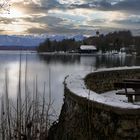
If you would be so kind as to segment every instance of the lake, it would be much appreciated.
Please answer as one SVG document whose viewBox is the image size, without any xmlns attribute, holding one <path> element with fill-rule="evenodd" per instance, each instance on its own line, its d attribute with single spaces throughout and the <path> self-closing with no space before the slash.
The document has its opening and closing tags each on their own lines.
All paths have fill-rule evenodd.
<svg viewBox="0 0 140 140">
<path fill-rule="evenodd" d="M 51 98 L 53 101 L 53 106 L 55 110 L 57 115 L 59 115 L 63 101 L 64 88 L 63 84 L 64 78 L 68 75 L 78 73 L 76 74 L 81 73 L 85 71 L 93 71 L 98 69 L 114 67 L 123 66 L 136 66 L 140 65 L 140 58 L 135 56 L 121 56 L 115 55 L 109 56 L 101 55 L 99 56 L 89 55 L 59 54 L 40 54 L 40 55 L 35 52 L 21 52 L 21 58 L 22 72 L 21 76 L 22 90 L 22 96 L 24 96 L 24 92 L 25 70 L 25 65 L 27 64 L 27 80 L 29 94 L 33 92 L 34 88 L 35 79 L 37 79 L 38 87 L 38 91 L 41 99 L 42 98 L 44 97 L 42 95 L 44 87 L 44 81 L 46 84 L 46 101 L 48 98 L 49 90 L 51 93 Z M 5 81 L 5 72 L 6 68 L 8 70 L 9 80 L 9 94 L 10 98 L 14 101 L 16 99 L 18 83 L 19 68 L 20 56 L 20 52 L 18 51 L 0 51 L 0 90 L 0 94 L 4 93 Z M 27 59 L 27 63 L 26 62 L 26 57 Z M 50 87 L 49 89 L 49 85 L 50 83 Z"/>
</svg>

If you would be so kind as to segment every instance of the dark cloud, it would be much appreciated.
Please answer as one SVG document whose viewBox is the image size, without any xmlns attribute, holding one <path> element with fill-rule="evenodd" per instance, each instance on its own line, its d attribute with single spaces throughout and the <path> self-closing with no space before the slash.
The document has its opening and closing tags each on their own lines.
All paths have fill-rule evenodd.
<svg viewBox="0 0 140 140">
<path fill-rule="evenodd" d="M 10 18 L 6 18 L 2 17 L 0 19 L 0 24 L 13 24 L 11 23 L 17 20 L 13 18 L 8 19 Z"/>
<path fill-rule="evenodd" d="M 140 18 L 136 17 L 134 18 L 130 17 L 132 18 L 120 19 L 112 21 L 123 28 L 131 30 L 133 33 L 136 33 L 136 30 L 140 29 Z"/>
<path fill-rule="evenodd" d="M 4 34 L 5 32 L 5 30 L 0 29 L 0 34 Z"/>
<path fill-rule="evenodd" d="M 124 1 L 116 0 L 92 0 L 92 3 L 91 0 L 85 0 L 84 3 L 80 4 L 81 3 L 74 2 L 74 4 L 60 4 L 58 1 L 54 0 L 41 0 L 41 1 L 40 5 L 32 4 L 31 3 L 30 8 L 36 9 L 36 11 L 40 9 L 41 10 L 59 9 L 63 10 L 77 8 L 95 8 L 95 9 L 108 11 L 109 10 L 125 10 L 130 11 L 128 10 L 135 11 L 140 11 L 140 0 L 122 0 Z M 116 2 L 113 4 L 111 3 Z"/>
<path fill-rule="evenodd" d="M 120 10 L 119 11 L 121 10 L 129 12 L 136 11 L 134 12 L 140 11 L 140 0 L 127 0 L 121 1 L 117 0 L 113 2 L 115 2 L 115 4 L 112 4 L 112 2 L 108 0 L 109 1 L 105 0 L 102 0 L 98 1 L 92 1 L 94 2 L 85 1 L 85 3 L 83 4 L 73 4 L 69 7 L 72 8 L 87 8 L 100 10 L 107 11 L 111 11 L 118 10 L 116 11 Z"/>
<path fill-rule="evenodd" d="M 88 35 L 93 34 L 94 30 L 94 29 L 92 30 L 87 28 L 87 26 L 84 27 L 83 25 L 83 30 L 81 25 L 81 28 L 78 28 L 72 24 L 68 25 L 64 25 L 56 24 L 55 25 L 49 26 L 45 25 L 47 26 L 43 26 L 38 28 L 34 28 L 34 27 L 27 30 L 26 33 L 31 34 L 29 33 L 41 34 L 45 33 L 54 34 L 90 34 Z"/>
<path fill-rule="evenodd" d="M 44 7 L 49 10 L 50 9 L 61 8 L 59 9 L 66 7 L 55 0 L 41 0 L 41 6 Z"/>
<path fill-rule="evenodd" d="M 90 25 L 100 25 L 100 26 L 106 23 L 104 22 L 107 22 L 107 19 L 95 19 L 93 20 L 89 20 L 87 23 Z"/>
<path fill-rule="evenodd" d="M 57 23 L 58 24 L 64 21 L 65 20 L 58 17 L 54 17 L 50 16 L 45 15 L 47 16 L 36 16 L 25 18 L 22 19 L 27 22 L 32 22 L 36 23 L 45 24 L 51 26 L 52 26 L 52 25 Z"/>
<path fill-rule="evenodd" d="M 30 34 L 42 34 L 47 33 L 47 30 L 44 28 L 40 28 L 32 27 L 28 29 L 25 31 L 25 33 Z"/>
<path fill-rule="evenodd" d="M 111 3 L 105 0 L 101 0 L 103 1 L 92 1 L 94 2 L 85 1 L 85 3 L 81 4 L 71 4 L 70 6 L 71 10 L 73 8 L 85 8 L 96 9 L 100 10 L 98 9 L 102 10 L 100 9 L 104 10 L 108 10 L 113 8 L 112 7 Z"/>
<path fill-rule="evenodd" d="M 125 25 L 129 25 L 127 24 L 132 25 L 140 25 L 140 19 L 123 19 L 121 20 L 115 20 L 114 22 Z"/>
<path fill-rule="evenodd" d="M 130 11 L 128 10 L 133 11 L 140 11 L 140 0 L 125 0 L 120 2 L 119 2 L 113 6 L 114 9 L 121 10 L 125 10 Z"/>
<path fill-rule="evenodd" d="M 29 22 L 36 23 L 40 23 L 40 27 L 38 28 L 35 27 L 31 28 L 26 31 L 28 33 L 38 33 L 40 34 L 48 32 L 51 33 L 56 33 L 54 32 L 59 33 L 66 33 L 67 31 L 70 32 L 70 29 L 72 33 L 72 29 L 71 29 L 73 25 L 72 25 L 69 23 L 68 25 L 62 24 L 67 21 L 65 20 L 57 17 L 47 16 L 41 16 L 43 17 L 25 18 L 23 19 L 24 21 Z"/>
</svg>

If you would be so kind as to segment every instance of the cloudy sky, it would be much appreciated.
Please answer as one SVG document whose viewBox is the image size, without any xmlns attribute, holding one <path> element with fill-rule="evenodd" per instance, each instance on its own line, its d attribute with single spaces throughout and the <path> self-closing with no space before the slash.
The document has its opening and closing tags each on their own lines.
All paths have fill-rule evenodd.
<svg viewBox="0 0 140 140">
<path fill-rule="evenodd" d="M 52 34 L 78 34 L 93 35 L 98 30 L 103 33 L 104 33 L 116 30 L 125 30 L 129 29 L 136 35 L 140 35 L 140 0 L 1 0 L 0 5 L 4 7 L 0 11 L 0 34 L 18 34 L 16 35 L 23 34 L 45 34 L 43 33 Z"/>
</svg>

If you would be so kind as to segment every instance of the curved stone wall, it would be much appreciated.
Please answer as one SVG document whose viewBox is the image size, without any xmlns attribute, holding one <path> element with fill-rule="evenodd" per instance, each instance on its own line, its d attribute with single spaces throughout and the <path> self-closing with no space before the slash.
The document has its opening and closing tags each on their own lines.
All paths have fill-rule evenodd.
<svg viewBox="0 0 140 140">
<path fill-rule="evenodd" d="M 70 88 L 66 82 L 65 83 L 65 95 L 64 102 L 59 119 L 58 123 L 54 124 L 51 128 L 49 134 L 49 140 L 105 140 L 139 140 L 140 138 L 140 107 L 136 108 L 129 108 L 117 107 L 102 103 L 95 100 L 90 100 L 85 97 L 79 96 L 74 90 Z M 113 89 L 113 82 L 115 82 L 123 79 L 124 78 L 131 78 L 135 77 L 140 76 L 140 70 L 138 69 L 128 69 L 126 70 L 115 70 L 95 72 L 86 76 L 86 80 L 87 84 L 91 89 L 101 93 L 101 92 L 109 90 L 110 88 Z"/>
<path fill-rule="evenodd" d="M 129 68 L 124 69 L 126 68 L 114 70 L 99 71 L 88 74 L 85 78 L 85 82 L 86 82 L 88 88 L 98 93 L 101 93 L 106 91 L 113 90 L 114 88 L 113 83 L 117 82 L 121 82 L 124 79 L 128 79 L 140 77 L 140 70 L 138 67 L 135 69 L 130 68 L 128 69 Z"/>
</svg>

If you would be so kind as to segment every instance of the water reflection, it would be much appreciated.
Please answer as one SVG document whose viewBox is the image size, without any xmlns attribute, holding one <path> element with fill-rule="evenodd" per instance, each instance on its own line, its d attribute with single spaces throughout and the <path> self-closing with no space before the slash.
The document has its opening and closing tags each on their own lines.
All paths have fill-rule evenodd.
<svg viewBox="0 0 140 140">
<path fill-rule="evenodd" d="M 58 55 L 60 54 L 56 54 L 52 55 L 54 54 L 50 54 L 44 55 L 46 54 L 40 54 L 39 57 L 40 55 L 40 60 L 45 60 L 47 64 L 52 63 L 57 63 L 68 64 L 79 63 L 80 61 L 80 55 L 68 55 L 62 54 Z"/>
<path fill-rule="evenodd" d="M 111 55 L 107 56 L 103 55 L 101 56 L 97 56 L 96 59 L 96 65 L 97 63 L 96 67 L 97 69 L 100 68 L 104 68 L 102 67 L 107 68 L 113 67 L 126 66 L 132 66 L 139 65 L 140 63 L 140 62 L 136 56 L 123 56 L 115 55 L 117 56 Z"/>
</svg>

